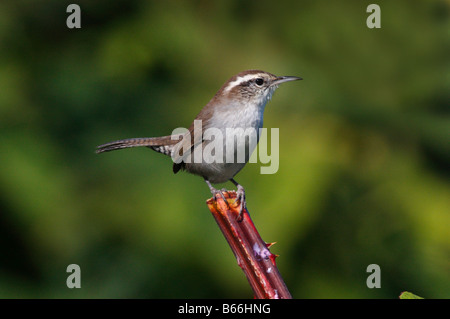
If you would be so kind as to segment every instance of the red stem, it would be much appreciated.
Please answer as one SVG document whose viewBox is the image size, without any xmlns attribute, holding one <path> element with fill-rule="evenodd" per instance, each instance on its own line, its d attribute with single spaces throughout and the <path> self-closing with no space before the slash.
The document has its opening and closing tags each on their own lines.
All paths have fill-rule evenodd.
<svg viewBox="0 0 450 319">
<path fill-rule="evenodd" d="M 236 194 L 233 190 L 229 192 L 223 192 L 227 202 L 219 195 L 207 201 L 208 206 L 222 232 L 229 244 L 237 260 L 238 264 L 244 272 L 255 294 L 255 298 L 260 299 L 293 299 L 287 288 L 278 270 L 275 260 L 276 256 L 269 251 L 269 247 L 273 244 L 266 244 L 261 238 L 245 207 L 242 220 L 239 219 L 239 202 L 236 202 Z"/>
</svg>

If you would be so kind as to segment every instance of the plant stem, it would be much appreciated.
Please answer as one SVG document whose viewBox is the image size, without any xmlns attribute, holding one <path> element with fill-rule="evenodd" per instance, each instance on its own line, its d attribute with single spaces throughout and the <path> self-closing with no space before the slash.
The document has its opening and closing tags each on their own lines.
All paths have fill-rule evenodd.
<svg viewBox="0 0 450 319">
<path fill-rule="evenodd" d="M 278 270 L 275 260 L 276 256 L 269 251 L 269 247 L 273 244 L 266 244 L 261 238 L 256 228 L 251 219 L 246 207 L 243 212 L 242 221 L 239 217 L 239 202 L 236 201 L 236 191 L 222 192 L 227 200 L 226 203 L 219 194 L 207 201 L 207 205 L 230 246 L 237 260 L 238 264 L 244 272 L 252 288 L 257 299 L 293 299 L 287 288 Z"/>
</svg>

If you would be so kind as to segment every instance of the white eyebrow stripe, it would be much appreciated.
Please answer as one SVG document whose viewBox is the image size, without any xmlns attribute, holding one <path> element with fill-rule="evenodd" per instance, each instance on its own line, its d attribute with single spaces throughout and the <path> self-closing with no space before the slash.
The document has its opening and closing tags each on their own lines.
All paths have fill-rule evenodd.
<svg viewBox="0 0 450 319">
<path fill-rule="evenodd" d="M 262 75 L 262 74 L 248 74 L 242 77 L 239 77 L 235 80 L 229 83 L 225 89 L 224 90 L 225 92 L 229 92 L 232 88 L 237 86 L 249 80 L 263 76 Z"/>
</svg>

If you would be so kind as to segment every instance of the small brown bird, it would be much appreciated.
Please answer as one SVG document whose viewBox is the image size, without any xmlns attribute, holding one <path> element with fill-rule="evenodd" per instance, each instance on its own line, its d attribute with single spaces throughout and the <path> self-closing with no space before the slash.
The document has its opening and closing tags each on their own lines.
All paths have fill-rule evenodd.
<svg viewBox="0 0 450 319">
<path fill-rule="evenodd" d="M 222 183 L 230 180 L 237 188 L 237 200 L 240 200 L 240 215 L 245 207 L 245 192 L 243 187 L 234 180 L 234 176 L 245 166 L 258 142 L 260 129 L 263 125 L 263 115 L 266 104 L 271 98 L 279 84 L 290 81 L 301 80 L 301 78 L 293 76 L 276 76 L 270 73 L 258 70 L 248 70 L 240 73 L 229 79 L 203 108 L 185 134 L 176 134 L 160 137 L 134 138 L 119 140 L 98 146 L 96 152 L 101 153 L 119 149 L 144 146 L 166 155 L 171 156 L 174 162 L 173 167 L 173 173 L 183 170 L 196 175 L 202 176 L 208 185 L 213 195 L 219 194 L 223 197 L 222 191 L 214 188 L 211 184 Z M 206 149 L 215 149 L 214 154 L 205 154 Z M 245 156 L 239 160 L 239 155 L 243 148 Z M 214 140 L 206 136 L 213 131 Z M 234 133 L 230 144 L 230 131 Z M 196 130 L 196 126 L 201 126 L 200 130 Z"/>
</svg>

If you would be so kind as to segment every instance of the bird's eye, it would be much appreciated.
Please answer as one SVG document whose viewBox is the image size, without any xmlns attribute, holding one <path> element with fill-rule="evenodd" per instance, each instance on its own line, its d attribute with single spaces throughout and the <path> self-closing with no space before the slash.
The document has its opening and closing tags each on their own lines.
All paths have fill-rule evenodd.
<svg viewBox="0 0 450 319">
<path fill-rule="evenodd" d="M 257 78 L 255 81 L 255 83 L 259 86 L 261 86 L 264 82 L 265 81 L 261 78 Z"/>
</svg>

